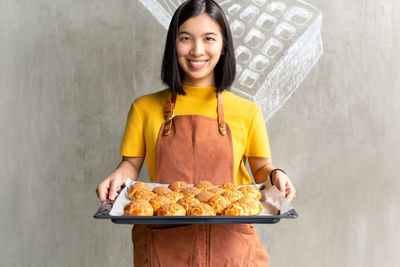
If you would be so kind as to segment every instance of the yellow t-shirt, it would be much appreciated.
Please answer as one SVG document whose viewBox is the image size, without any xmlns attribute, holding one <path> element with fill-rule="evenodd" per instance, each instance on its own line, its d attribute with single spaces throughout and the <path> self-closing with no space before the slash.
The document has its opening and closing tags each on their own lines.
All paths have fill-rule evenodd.
<svg viewBox="0 0 400 267">
<path fill-rule="evenodd" d="M 234 180 L 236 184 L 252 184 L 251 178 L 246 169 L 246 157 L 256 157 L 271 158 L 268 137 L 261 110 L 255 103 L 235 95 L 227 91 L 223 91 L 223 97 L 224 117 L 231 130 L 234 156 Z M 164 115 L 165 99 L 169 98 L 171 94 L 168 88 L 154 93 L 142 96 L 134 100 L 130 109 L 120 151 L 122 156 L 135 157 L 145 157 L 151 182 L 156 182 L 156 145 L 159 131 L 164 120 Z M 174 115 L 181 115 L 196 114 L 208 116 L 217 120 L 217 99 L 215 91 L 216 86 L 200 87 L 195 87 L 187 85 L 183 85 L 186 96 L 177 95 L 176 104 L 174 110 Z"/>
</svg>

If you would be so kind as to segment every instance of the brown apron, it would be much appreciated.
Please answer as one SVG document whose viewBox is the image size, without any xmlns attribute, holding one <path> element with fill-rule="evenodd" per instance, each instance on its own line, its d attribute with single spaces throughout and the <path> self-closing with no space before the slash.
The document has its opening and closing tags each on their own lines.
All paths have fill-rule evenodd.
<svg viewBox="0 0 400 267">
<path fill-rule="evenodd" d="M 269 258 L 266 251 L 259 241 L 257 234 L 253 226 L 249 224 L 216 224 L 208 225 L 197 224 L 193 225 L 135 225 L 132 231 L 132 238 L 134 246 L 134 267 L 146 266 L 151 267 L 202 266 L 252 266 L 268 266 Z M 233 182 L 233 151 L 232 138 L 229 126 L 225 123 L 224 118 L 222 93 L 217 93 L 217 104 L 218 120 L 201 115 L 182 115 L 174 116 L 174 108 L 176 100 L 176 95 L 166 100 L 165 117 L 166 121 L 162 125 L 159 132 L 157 143 L 157 182 L 167 184 L 177 180 L 181 180 L 191 183 L 196 183 L 201 180 L 208 180 L 215 184 L 221 184 L 227 182 Z"/>
</svg>

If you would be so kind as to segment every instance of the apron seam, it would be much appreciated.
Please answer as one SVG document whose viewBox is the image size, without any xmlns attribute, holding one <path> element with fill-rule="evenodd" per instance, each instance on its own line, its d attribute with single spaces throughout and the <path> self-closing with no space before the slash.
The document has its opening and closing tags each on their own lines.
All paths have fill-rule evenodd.
<svg viewBox="0 0 400 267">
<path fill-rule="evenodd" d="M 207 231 L 208 229 L 207 234 L 207 266 L 210 267 L 211 265 L 210 255 L 210 251 L 211 235 L 211 227 L 212 225 L 210 224 L 208 225 L 207 226 Z"/>
</svg>

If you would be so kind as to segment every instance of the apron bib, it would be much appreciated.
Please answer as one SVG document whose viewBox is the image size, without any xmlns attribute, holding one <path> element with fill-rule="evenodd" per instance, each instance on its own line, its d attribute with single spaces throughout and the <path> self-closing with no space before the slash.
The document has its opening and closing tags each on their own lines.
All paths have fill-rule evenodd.
<svg viewBox="0 0 400 267">
<path fill-rule="evenodd" d="M 167 100 L 166 105 L 165 116 L 166 120 L 161 127 L 158 137 L 157 144 L 157 166 L 156 177 L 158 183 L 164 183 L 168 184 L 177 180 L 182 180 L 192 184 L 196 183 L 200 180 L 208 180 L 215 184 L 222 184 L 226 182 L 233 182 L 233 149 L 231 132 L 229 126 L 225 123 L 223 109 L 222 94 L 217 94 L 218 104 L 217 108 L 218 114 L 218 120 L 202 115 L 185 115 L 173 116 L 176 97 Z"/>
<path fill-rule="evenodd" d="M 197 224 L 193 225 L 135 225 L 132 231 L 132 238 L 134 245 L 134 266 L 175 266 L 241 266 L 268 266 L 269 257 L 267 253 L 259 241 L 254 226 L 247 224 L 222 224 L 206 225 Z M 174 109 L 176 101 L 176 94 L 167 100 L 164 114 L 165 120 L 160 129 L 157 142 L 157 158 L 156 175 L 157 183 L 168 184 L 178 179 L 193 184 L 203 180 L 208 180 L 216 185 L 228 182 L 234 183 L 233 162 L 233 149 L 231 132 L 229 127 L 224 120 L 223 101 L 222 93 L 217 93 L 217 120 L 204 115 L 182 115 L 174 116 Z"/>
</svg>

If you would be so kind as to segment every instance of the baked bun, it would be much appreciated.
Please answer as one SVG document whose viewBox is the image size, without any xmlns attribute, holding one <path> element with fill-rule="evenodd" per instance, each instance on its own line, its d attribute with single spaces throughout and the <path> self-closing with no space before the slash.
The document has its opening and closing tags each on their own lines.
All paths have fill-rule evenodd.
<svg viewBox="0 0 400 267">
<path fill-rule="evenodd" d="M 163 196 L 173 191 L 167 187 L 163 186 L 159 186 L 155 188 L 154 187 L 153 191 L 156 195 L 161 196 Z"/>
<path fill-rule="evenodd" d="M 153 209 L 151 204 L 146 201 L 142 200 L 138 200 L 133 202 L 132 202 L 125 206 L 124 209 L 124 215 L 127 216 L 153 216 Z"/>
<path fill-rule="evenodd" d="M 217 187 L 216 187 L 206 190 L 213 193 L 216 195 L 220 195 L 227 190 L 225 190 L 225 189 Z"/>
<path fill-rule="evenodd" d="M 187 182 L 183 181 L 175 181 L 173 182 L 168 186 L 171 190 L 175 192 L 179 192 L 184 188 L 189 186 L 189 184 Z"/>
<path fill-rule="evenodd" d="M 261 193 L 257 187 L 255 186 L 243 186 L 239 188 L 238 191 L 243 192 L 241 193 L 245 196 L 248 196 L 258 200 L 261 199 Z"/>
<path fill-rule="evenodd" d="M 238 188 L 239 187 L 234 184 L 229 182 L 228 182 L 226 183 L 225 183 L 219 186 L 219 187 L 224 189 L 227 190 L 237 190 Z"/>
<path fill-rule="evenodd" d="M 223 196 L 219 195 L 215 195 L 209 199 L 207 203 L 209 205 L 213 208 L 216 214 L 217 215 L 221 215 L 222 211 L 229 205 L 232 204 Z"/>
<path fill-rule="evenodd" d="M 130 187 L 128 191 L 128 195 L 129 199 L 132 199 L 132 197 L 135 193 L 135 192 L 140 190 L 141 191 L 152 191 L 149 185 L 145 183 L 138 181 L 140 182 L 133 183 Z"/>
<path fill-rule="evenodd" d="M 184 194 L 179 192 L 174 192 L 174 191 L 169 193 L 165 196 L 169 198 L 174 202 L 177 202 L 179 199 L 184 198 Z"/>
<path fill-rule="evenodd" d="M 203 203 L 201 203 L 191 206 L 187 213 L 188 216 L 215 216 L 216 214 L 213 208 L 207 204 Z"/>
<path fill-rule="evenodd" d="M 201 180 L 203 181 L 200 181 L 194 185 L 194 187 L 199 188 L 201 191 L 205 191 L 214 187 L 214 186 L 211 182 L 206 180 Z"/>
<path fill-rule="evenodd" d="M 233 203 L 239 199 L 243 197 L 243 195 L 240 191 L 236 190 L 232 191 L 233 190 L 227 190 L 221 194 L 223 196 L 227 198 L 229 202 Z"/>
<path fill-rule="evenodd" d="M 131 199 L 132 201 L 137 200 L 143 200 L 147 201 L 156 196 L 152 191 L 147 191 L 139 190 L 135 192 Z"/>
<path fill-rule="evenodd" d="M 257 199 L 255 199 L 249 196 L 244 196 L 244 197 L 240 199 L 235 203 L 245 203 L 247 206 L 248 215 L 257 215 L 261 213 L 263 209 L 261 202 Z"/>
<path fill-rule="evenodd" d="M 231 204 L 225 208 L 222 212 L 222 215 L 225 216 L 244 216 L 249 215 L 248 208 L 246 203 L 238 202 Z"/>
<path fill-rule="evenodd" d="M 157 215 L 160 216 L 184 216 L 186 215 L 186 211 L 183 206 L 180 205 L 176 203 L 169 203 L 162 206 L 162 207 L 158 209 Z"/>
<path fill-rule="evenodd" d="M 180 191 L 186 196 L 189 197 L 193 197 L 199 193 L 200 193 L 200 189 L 196 187 L 189 187 L 191 186 L 184 188 Z"/>
<path fill-rule="evenodd" d="M 194 197 L 196 198 L 200 201 L 204 203 L 208 202 L 209 199 L 215 195 L 214 193 L 207 191 L 203 191 L 199 193 Z"/>
<path fill-rule="evenodd" d="M 192 206 L 196 204 L 200 204 L 201 203 L 198 199 L 191 197 L 187 197 L 180 199 L 176 202 L 179 204 L 184 207 L 187 212 Z"/>
<path fill-rule="evenodd" d="M 172 200 L 169 198 L 165 196 L 156 196 L 149 200 L 149 202 L 153 208 L 154 214 L 156 215 L 159 209 L 160 208 L 165 204 L 172 203 Z"/>
</svg>

